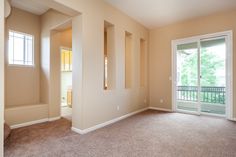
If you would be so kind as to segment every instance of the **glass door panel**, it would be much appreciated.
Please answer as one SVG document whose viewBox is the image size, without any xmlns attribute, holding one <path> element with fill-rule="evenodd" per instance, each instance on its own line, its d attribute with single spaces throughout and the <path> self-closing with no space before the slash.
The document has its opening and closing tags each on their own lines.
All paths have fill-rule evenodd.
<svg viewBox="0 0 236 157">
<path fill-rule="evenodd" d="M 226 42 L 224 37 L 220 38 L 210 39 L 201 40 L 200 43 L 201 47 L 200 52 L 200 60 L 201 78 L 200 82 L 201 86 L 200 99 L 201 108 L 201 112 L 205 113 L 216 114 L 225 115 L 226 110 L 225 103 L 226 80 Z"/>
<path fill-rule="evenodd" d="M 176 63 L 177 67 L 176 76 L 176 104 L 177 110 L 182 110 L 190 112 L 197 112 L 199 111 L 198 98 L 199 88 L 198 83 L 199 85 L 198 76 L 198 66 L 199 62 L 198 58 L 198 42 L 192 42 L 190 43 L 186 43 L 177 45 L 176 58 L 177 59 Z"/>
</svg>

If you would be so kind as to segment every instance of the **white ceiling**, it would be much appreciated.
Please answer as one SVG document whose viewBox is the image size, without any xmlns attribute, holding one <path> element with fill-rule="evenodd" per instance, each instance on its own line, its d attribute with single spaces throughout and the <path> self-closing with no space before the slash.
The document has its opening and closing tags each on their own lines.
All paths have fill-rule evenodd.
<svg viewBox="0 0 236 157">
<path fill-rule="evenodd" d="M 145 26 L 149 28 L 153 28 L 162 26 L 192 18 L 196 17 L 203 16 L 222 11 L 229 9 L 232 9 L 236 7 L 236 0 L 104 0 L 106 1 L 126 14 Z"/>
<path fill-rule="evenodd" d="M 45 5 L 42 5 L 42 3 L 39 3 L 35 0 L 11 0 L 11 5 L 14 7 L 30 12 L 37 15 L 40 15 L 48 11 L 50 8 Z M 39 1 L 41 0 L 37 0 Z"/>
</svg>

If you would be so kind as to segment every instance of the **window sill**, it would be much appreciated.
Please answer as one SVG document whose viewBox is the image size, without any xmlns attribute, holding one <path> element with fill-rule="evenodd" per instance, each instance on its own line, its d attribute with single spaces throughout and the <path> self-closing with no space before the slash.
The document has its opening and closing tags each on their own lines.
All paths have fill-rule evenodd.
<svg viewBox="0 0 236 157">
<path fill-rule="evenodd" d="M 8 67 L 13 67 L 26 68 L 35 68 L 35 65 L 27 65 L 13 64 L 8 64 Z"/>
</svg>

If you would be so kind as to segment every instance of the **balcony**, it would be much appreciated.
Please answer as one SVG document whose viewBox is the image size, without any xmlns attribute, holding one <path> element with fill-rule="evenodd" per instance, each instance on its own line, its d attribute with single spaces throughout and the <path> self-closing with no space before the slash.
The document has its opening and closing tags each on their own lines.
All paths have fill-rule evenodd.
<svg viewBox="0 0 236 157">
<path fill-rule="evenodd" d="M 216 114 L 225 114 L 225 91 L 226 91 L 225 87 L 218 87 L 202 86 L 200 89 L 200 96 L 201 108 L 201 112 L 204 112 Z M 197 111 L 196 103 L 198 102 L 198 87 L 196 86 L 177 86 L 177 105 L 178 109 L 182 109 L 192 111 Z"/>
</svg>

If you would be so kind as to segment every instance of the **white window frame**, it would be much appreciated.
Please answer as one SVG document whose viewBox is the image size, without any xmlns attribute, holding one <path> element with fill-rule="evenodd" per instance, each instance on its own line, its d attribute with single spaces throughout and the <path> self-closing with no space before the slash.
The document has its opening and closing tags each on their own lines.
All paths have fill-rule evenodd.
<svg viewBox="0 0 236 157">
<path fill-rule="evenodd" d="M 9 29 L 8 32 L 8 41 L 7 50 L 8 48 L 7 55 L 7 60 L 8 66 L 12 66 L 15 67 L 13 66 L 20 67 L 35 67 L 35 53 L 34 55 L 35 51 L 34 40 L 34 35 L 25 33 L 23 32 L 21 32 Z M 9 36 L 10 32 L 17 33 L 28 36 L 32 36 L 32 65 L 20 64 L 10 64 L 9 61 Z"/>
<path fill-rule="evenodd" d="M 64 50 L 71 51 L 72 53 L 71 62 L 70 66 L 70 70 L 65 70 L 63 71 L 61 67 L 60 65 L 60 67 L 61 73 L 62 71 L 65 72 L 72 72 L 73 70 L 73 56 L 72 48 L 66 47 L 61 46 L 60 49 L 60 64 L 63 64 L 61 63 L 62 51 Z"/>
<path fill-rule="evenodd" d="M 233 31 L 231 30 L 228 31 L 220 32 L 210 34 L 195 36 L 187 38 L 181 39 L 172 40 L 172 87 L 172 111 L 176 112 L 177 111 L 176 102 L 176 79 L 177 75 L 176 66 L 176 57 L 177 59 L 176 52 L 176 47 L 178 44 L 195 41 L 196 42 L 197 40 L 199 44 L 200 40 L 201 39 L 214 38 L 220 36 L 226 36 L 226 47 L 227 51 L 226 56 L 226 118 L 229 120 L 233 120 L 233 110 L 234 112 L 233 105 Z M 205 113 L 205 114 L 210 115 L 212 114 L 209 114 Z M 200 113 L 203 115 L 204 115 L 204 113 Z"/>
</svg>

